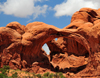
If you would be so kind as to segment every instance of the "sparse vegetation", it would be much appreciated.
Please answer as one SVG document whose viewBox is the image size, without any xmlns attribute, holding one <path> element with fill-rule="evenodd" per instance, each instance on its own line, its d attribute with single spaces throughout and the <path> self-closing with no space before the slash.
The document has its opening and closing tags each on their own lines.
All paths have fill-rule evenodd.
<svg viewBox="0 0 100 78">
<path fill-rule="evenodd" d="M 18 77 L 18 73 L 16 71 L 13 75 L 12 73 L 12 78 L 17 78 Z"/>
<path fill-rule="evenodd" d="M 3 68 L 0 68 L 0 78 L 65 78 L 65 77 L 62 72 L 54 73 L 56 74 L 50 73 L 49 72 L 42 74 L 44 75 L 39 74 L 31 73 L 24 72 L 18 69 L 16 70 L 9 69 L 11 68 L 8 66 L 3 66 Z M 25 76 L 21 76 L 21 72 L 22 74 L 25 73 Z M 11 75 L 12 76 L 9 75 L 10 73 Z"/>
</svg>

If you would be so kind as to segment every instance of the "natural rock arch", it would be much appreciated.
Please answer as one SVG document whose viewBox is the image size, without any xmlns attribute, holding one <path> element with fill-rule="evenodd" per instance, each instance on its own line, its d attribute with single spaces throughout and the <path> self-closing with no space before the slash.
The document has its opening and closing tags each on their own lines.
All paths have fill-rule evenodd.
<svg viewBox="0 0 100 78">
<path fill-rule="evenodd" d="M 83 45 L 89 53 L 91 56 L 90 47 L 87 40 L 81 35 L 77 29 L 60 29 L 51 25 L 48 25 L 44 23 L 40 22 L 29 23 L 28 26 L 27 24 L 25 28 L 24 26 L 24 30 L 22 29 L 20 28 L 22 28 L 20 24 L 16 22 L 13 22 L 9 24 L 6 27 L 0 28 L 1 29 L 0 34 L 4 40 L 5 37 L 5 40 L 1 42 L 3 43 L 0 45 L 4 47 L 3 49 L 5 49 L 5 48 L 11 52 L 13 53 L 16 52 L 21 54 L 21 58 L 25 60 L 30 64 L 31 64 L 35 61 L 41 61 L 41 58 L 45 57 L 42 52 L 42 49 L 41 49 L 44 44 L 54 39 L 54 38 L 63 37 L 67 38 L 72 39 Z M 5 43 L 7 43 L 6 46 L 7 44 L 6 48 L 5 46 L 4 48 Z M 21 32 L 24 32 L 22 35 Z M 6 42 L 10 42 L 8 43 Z"/>
<path fill-rule="evenodd" d="M 60 29 L 52 25 L 50 25 L 40 22 L 36 22 L 30 23 L 25 26 L 20 24 L 21 23 L 15 22 L 8 23 L 6 27 L 0 27 L 0 54 L 1 54 L 0 58 L 2 58 L 1 65 L 6 64 L 12 65 L 12 62 L 16 63 L 15 62 L 16 61 L 12 60 L 11 59 L 12 58 L 13 59 L 17 57 L 20 57 L 16 60 L 21 62 L 17 63 L 19 62 L 16 62 L 19 66 L 18 68 L 21 69 L 21 68 L 20 64 L 27 63 L 32 66 L 32 64 L 33 62 L 36 66 L 38 61 L 41 66 L 47 65 L 49 67 L 50 64 L 52 68 L 52 66 L 48 58 L 45 52 L 46 51 L 43 51 L 42 47 L 46 42 L 48 45 L 53 43 L 53 46 L 57 46 L 56 48 L 62 50 L 62 52 L 64 52 L 63 49 L 61 48 L 65 38 L 66 39 L 73 40 L 78 43 L 85 47 L 89 54 L 89 60 L 88 65 L 93 68 L 93 67 L 97 69 L 98 65 L 100 61 L 99 61 L 98 57 L 97 57 L 100 51 L 100 9 L 96 10 L 88 8 L 82 8 L 82 9 L 74 14 L 73 15 L 71 20 L 71 24 L 70 24 L 62 29 Z M 59 38 L 58 39 L 56 42 L 52 40 L 55 38 Z M 52 47 L 52 46 L 49 46 L 50 49 L 51 47 L 51 53 L 53 52 Z M 4 59 L 4 56 L 9 57 L 11 57 L 9 58 Z M 47 63 L 45 64 L 42 65 L 42 63 Z M 65 48 L 66 42 L 65 45 L 63 45 Z M 23 67 L 25 67 L 24 64 Z M 75 44 L 70 44 L 73 45 Z M 60 45 L 58 45 L 59 43 Z M 64 56 L 66 56 L 65 54 Z M 66 41 L 67 43 L 67 40 Z M 60 42 L 61 41 L 63 42 Z M 17 55 L 18 54 L 20 55 Z M 10 60 L 10 63 L 9 61 Z"/>
</svg>

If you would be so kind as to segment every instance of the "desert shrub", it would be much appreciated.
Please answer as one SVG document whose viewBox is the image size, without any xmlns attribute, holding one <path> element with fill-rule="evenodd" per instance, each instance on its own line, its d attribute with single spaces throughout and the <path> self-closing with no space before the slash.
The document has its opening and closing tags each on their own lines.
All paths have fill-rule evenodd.
<svg viewBox="0 0 100 78">
<path fill-rule="evenodd" d="M 35 77 L 29 76 L 23 76 L 23 78 L 33 78 Z"/>
<path fill-rule="evenodd" d="M 16 71 L 20 71 L 20 69 L 16 69 Z"/>
<path fill-rule="evenodd" d="M 58 73 L 60 77 L 61 76 L 64 74 L 61 72 Z"/>
<path fill-rule="evenodd" d="M 13 75 L 12 73 L 12 78 L 17 78 L 18 77 L 18 73 L 16 71 Z"/>
<path fill-rule="evenodd" d="M 1 70 L 2 74 L 7 75 L 7 71 L 9 74 L 9 71 L 10 67 L 5 65 L 2 67 L 4 68 L 0 68 L 0 72 Z"/>
<path fill-rule="evenodd" d="M 31 73 L 33 74 L 33 78 L 36 78 L 37 75 L 35 73 Z"/>
<path fill-rule="evenodd" d="M 47 77 L 49 76 L 49 72 L 45 73 L 44 74 L 44 75 L 42 76 Z"/>
<path fill-rule="evenodd" d="M 51 75 L 48 71 L 47 73 L 44 73 L 42 78 L 53 78 L 54 74 L 52 72 Z"/>
<path fill-rule="evenodd" d="M 31 72 L 32 76 L 28 75 L 28 76 L 19 77 L 17 72 L 15 71 L 21 71 L 18 69 L 14 71 L 15 73 L 11 75 L 13 76 L 9 77 L 7 76 L 7 72 L 8 74 L 9 72 L 10 67 L 8 66 L 3 66 L 3 68 L 0 68 L 1 73 L 0 74 L 0 78 L 66 78 L 63 74 L 62 72 L 56 73 L 55 74 L 51 73 L 51 75 L 49 72 L 42 74 L 44 75 L 32 73 Z M 28 72 L 26 72 L 26 74 L 31 74 Z M 10 71 L 10 73 L 11 73 L 11 72 Z M 12 73 L 13 73 L 13 72 L 12 71 Z"/>
<path fill-rule="evenodd" d="M 63 74 L 62 72 L 58 72 L 60 73 L 55 73 L 54 76 L 54 78 L 66 78 Z"/>
<path fill-rule="evenodd" d="M 41 74 L 39 74 L 35 75 L 39 78 L 42 78 Z"/>
<path fill-rule="evenodd" d="M 48 71 L 47 73 L 44 73 L 41 77 L 41 74 L 39 74 L 35 75 L 39 78 L 66 78 L 63 74 L 62 72 L 56 73 L 55 74 L 51 73 L 51 75 Z M 37 77 L 32 77 L 35 78 Z"/>
<path fill-rule="evenodd" d="M 9 78 L 4 74 L 0 73 L 0 78 Z"/>
<path fill-rule="evenodd" d="M 52 73 L 47 77 L 49 78 L 53 78 L 54 74 Z"/>
<path fill-rule="evenodd" d="M 3 68 L 0 68 L 1 73 L 0 74 L 0 78 L 10 78 L 12 77 L 8 77 L 7 74 L 8 72 L 9 74 L 9 71 L 10 67 L 6 65 L 4 65 Z"/>
<path fill-rule="evenodd" d="M 65 77 L 62 72 L 60 72 L 58 73 L 60 78 L 65 78 Z"/>
<path fill-rule="evenodd" d="M 57 72 L 55 75 L 54 73 L 54 78 L 59 78 L 59 76 Z"/>
</svg>

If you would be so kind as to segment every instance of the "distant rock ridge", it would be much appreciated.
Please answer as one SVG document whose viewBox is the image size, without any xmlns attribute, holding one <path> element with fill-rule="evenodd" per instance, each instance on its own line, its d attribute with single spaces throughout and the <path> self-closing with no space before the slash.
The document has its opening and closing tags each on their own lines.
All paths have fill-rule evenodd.
<svg viewBox="0 0 100 78">
<path fill-rule="evenodd" d="M 96 10 L 96 9 L 87 8 L 83 8 L 73 14 L 70 24 L 62 29 L 60 29 L 52 25 L 49 25 L 42 22 L 34 22 L 30 23 L 25 26 L 17 22 L 12 22 L 6 25 L 6 27 L 0 27 L 0 67 L 3 67 L 3 65 L 8 65 L 13 69 L 18 69 L 16 68 L 23 70 L 36 73 L 43 73 L 48 71 L 51 72 L 61 72 L 65 73 L 66 77 L 70 77 L 71 73 L 75 74 L 73 78 L 84 77 L 98 77 L 100 74 L 99 72 L 100 68 L 100 43 L 100 9 Z M 50 50 L 50 55 L 47 55 L 45 51 L 42 48 L 42 47 L 46 42 Z M 55 38 L 58 38 L 56 42 Z"/>
</svg>

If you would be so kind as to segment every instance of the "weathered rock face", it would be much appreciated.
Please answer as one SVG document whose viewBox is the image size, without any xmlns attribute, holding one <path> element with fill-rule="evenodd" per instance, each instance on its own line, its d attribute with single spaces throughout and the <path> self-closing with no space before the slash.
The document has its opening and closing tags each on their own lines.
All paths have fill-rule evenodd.
<svg viewBox="0 0 100 78">
<path fill-rule="evenodd" d="M 11 68 L 17 69 L 16 68 L 22 69 L 26 67 L 24 66 L 28 67 L 32 67 L 33 66 L 34 68 L 34 62 L 39 62 L 36 64 L 42 67 L 48 67 L 46 68 L 51 69 L 55 70 L 54 69 L 51 63 L 50 63 L 48 58 L 46 54 L 43 50 L 42 47 L 46 42 L 50 41 L 55 38 L 61 36 L 61 34 L 64 35 L 67 33 L 68 34 L 74 31 L 67 31 L 69 32 L 63 31 L 64 30 L 58 28 L 51 25 L 48 25 L 44 23 L 40 22 L 35 22 L 27 25 L 26 27 L 22 25 L 17 22 L 12 22 L 6 25 L 8 26 L 5 27 L 1 27 L 0 31 L 1 41 L 0 45 L 1 51 L 2 66 L 1 67 L 4 65 L 9 64 Z M 12 57 L 9 57 L 9 60 L 7 60 L 7 56 L 6 57 L 5 52 L 8 55 L 11 55 Z M 15 57 L 16 55 L 17 60 L 12 58 L 14 55 Z M 30 71 L 32 70 L 31 68 Z M 17 57 L 18 55 L 18 59 Z M 2 59 L 3 58 L 5 59 Z"/>
<path fill-rule="evenodd" d="M 100 28 L 98 28 L 99 26 L 99 19 L 100 15 L 99 17 L 100 13 L 99 10 L 92 9 L 88 8 L 83 8 L 81 9 L 79 10 L 81 11 L 77 11 L 77 12 L 73 14 L 71 21 L 71 23 L 67 26 L 62 29 L 76 29 L 76 33 L 82 35 L 86 40 L 87 38 L 87 40 L 90 44 L 91 42 L 90 42 L 92 38 L 90 40 L 89 36 L 90 38 L 90 34 L 91 36 L 94 35 L 94 34 L 91 34 L 95 32 L 95 37 L 97 34 L 97 32 L 100 33 L 98 32 L 100 31 L 95 31 Z M 88 51 L 85 47 L 84 45 L 73 39 L 63 38 L 65 37 L 59 37 L 57 41 L 53 40 L 47 43 L 50 48 L 50 50 L 52 53 L 57 51 L 58 53 L 58 51 L 63 53 L 66 52 L 69 54 L 69 55 L 74 53 L 76 55 L 85 55 L 89 52 Z M 57 46 L 57 48 L 53 47 L 55 48 L 51 48 L 51 46 Z M 93 29 L 96 28 L 98 29 Z M 93 42 L 95 41 L 91 41 Z"/>
<path fill-rule="evenodd" d="M 52 64 L 56 65 L 55 64 L 62 68 L 66 66 L 69 66 L 71 67 L 69 64 L 70 63 L 66 61 L 66 62 L 67 65 L 66 64 L 65 66 L 63 62 L 65 62 L 64 60 L 67 58 L 67 60 L 69 59 L 70 55 L 74 54 L 75 55 L 80 57 L 81 54 L 81 57 L 86 57 L 88 56 L 88 52 L 90 57 L 88 61 L 92 60 L 90 61 L 93 63 L 88 64 L 89 66 L 87 66 L 86 70 L 81 73 L 82 75 L 82 73 L 87 71 L 90 72 L 95 72 L 95 73 L 91 73 L 91 77 L 93 77 L 94 74 L 98 75 L 97 74 L 97 72 L 92 68 L 96 68 L 99 67 L 99 59 L 98 62 L 96 56 L 95 56 L 97 52 L 98 56 L 100 51 L 99 36 L 99 34 L 100 22 L 99 24 L 100 18 L 99 20 L 100 16 L 100 12 L 99 9 L 97 10 L 92 9 L 88 8 L 82 8 L 81 10 L 73 14 L 71 21 L 71 23 L 67 26 L 62 29 L 68 29 L 77 30 L 74 33 L 69 35 L 69 37 L 72 37 L 70 38 L 60 37 L 59 37 L 57 41 L 53 40 L 47 43 L 51 52 L 50 51 L 50 55 L 52 63 Z M 62 58 L 58 58 L 62 56 L 60 55 L 56 56 L 56 54 L 60 54 L 58 53 L 64 53 L 64 56 L 66 52 L 69 56 L 68 57 L 63 56 Z M 81 61 L 83 65 L 84 66 L 86 62 L 85 59 L 84 61 Z M 83 42 L 80 40 L 78 41 L 77 39 L 87 40 L 84 42 Z M 90 75 L 88 72 L 86 76 L 83 77 L 85 77 Z M 61 62 L 59 62 L 61 59 L 63 61 Z M 73 40 L 72 38 L 73 36 L 74 38 Z M 58 64 L 57 64 L 58 62 L 60 63 Z M 78 76 L 80 74 L 79 72 Z M 76 64 L 75 60 L 74 61 Z M 92 66 L 93 64 L 93 67 L 90 66 Z M 73 67 L 75 66 L 72 66 L 72 68 Z M 82 60 L 82 58 L 80 59 Z M 84 58 L 86 59 L 88 58 Z M 77 58 L 76 60 L 78 60 Z M 64 65 L 64 66 L 63 66 L 61 65 Z M 89 71 L 90 70 L 92 71 Z"/>
<path fill-rule="evenodd" d="M 7 23 L 6 27 L 16 30 L 18 33 L 23 34 L 25 33 L 25 26 L 20 24 L 21 23 L 16 22 L 12 22 L 8 24 Z"/>
<path fill-rule="evenodd" d="M 82 73 L 88 74 L 85 76 L 88 76 L 90 71 L 92 69 L 93 72 L 98 71 L 99 71 L 99 61 L 98 57 L 100 50 L 100 30 L 100 9 L 96 10 L 88 8 L 83 8 L 75 13 L 74 13 L 71 20 L 71 24 L 70 24 L 62 29 L 57 28 L 57 27 L 40 22 L 36 22 L 30 23 L 25 26 L 17 22 L 12 22 L 6 25 L 8 26 L 4 27 L 1 27 L 0 30 L 0 64 L 1 68 L 3 65 L 10 65 L 11 68 L 16 69 L 18 68 L 22 70 L 38 73 L 41 73 L 49 71 L 55 71 L 60 72 L 60 71 L 68 74 L 68 72 L 72 72 L 75 73 L 76 78 L 78 77 L 82 77 Z M 42 48 L 42 47 L 46 42 L 51 52 L 50 53 L 50 57 L 48 56 Z M 94 73 L 91 76 L 91 77 L 95 75 L 94 74 L 97 76 L 99 76 L 100 74 Z M 58 38 L 58 40 L 53 40 L 56 38 Z M 88 71 L 87 73 L 85 72 Z M 89 59 L 88 57 L 89 55 Z"/>
</svg>

